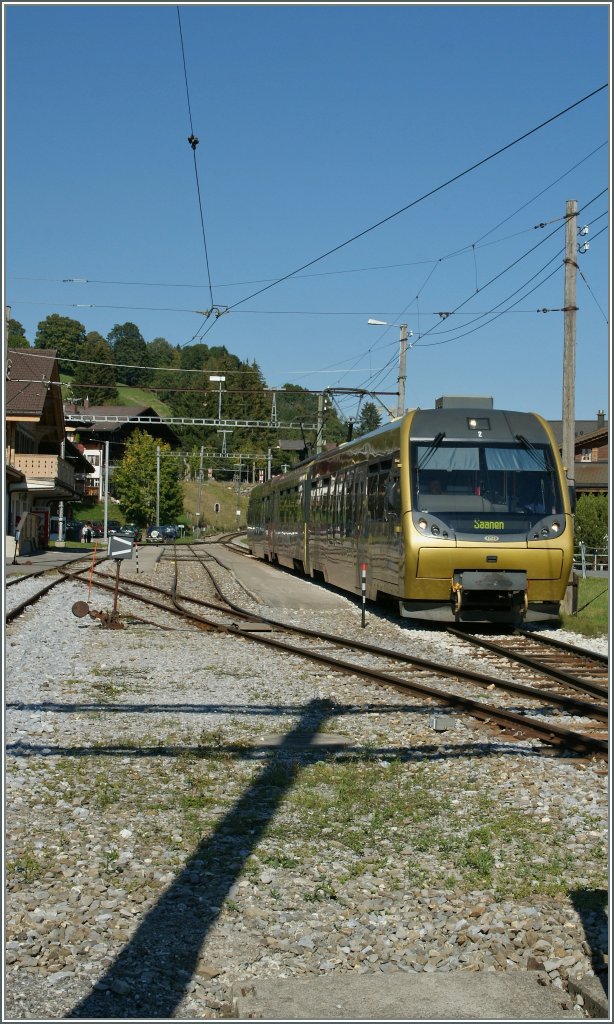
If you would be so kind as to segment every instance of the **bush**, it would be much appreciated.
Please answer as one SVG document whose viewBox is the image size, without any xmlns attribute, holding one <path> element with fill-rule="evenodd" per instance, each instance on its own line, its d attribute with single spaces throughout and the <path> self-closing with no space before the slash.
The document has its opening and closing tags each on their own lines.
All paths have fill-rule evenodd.
<svg viewBox="0 0 614 1024">
<path fill-rule="evenodd" d="M 587 494 L 578 498 L 575 517 L 574 538 L 576 546 L 582 542 L 589 548 L 602 548 L 608 545 L 608 496 Z"/>
</svg>

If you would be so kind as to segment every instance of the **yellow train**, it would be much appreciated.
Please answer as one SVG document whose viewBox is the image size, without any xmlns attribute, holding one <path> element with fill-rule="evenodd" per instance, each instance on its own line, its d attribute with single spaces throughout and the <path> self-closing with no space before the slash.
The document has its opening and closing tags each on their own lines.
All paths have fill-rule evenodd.
<svg viewBox="0 0 614 1024">
<path fill-rule="evenodd" d="M 537 414 L 494 409 L 492 399 L 448 396 L 437 400 L 434 409 L 416 409 L 368 434 L 319 455 L 288 472 L 254 488 L 248 505 L 248 544 L 253 555 L 359 595 L 364 571 L 369 601 L 385 595 L 397 599 L 402 617 L 449 622 L 511 622 L 556 620 L 570 575 L 573 555 L 573 490 L 568 487 L 555 440 L 546 421 Z"/>
</svg>

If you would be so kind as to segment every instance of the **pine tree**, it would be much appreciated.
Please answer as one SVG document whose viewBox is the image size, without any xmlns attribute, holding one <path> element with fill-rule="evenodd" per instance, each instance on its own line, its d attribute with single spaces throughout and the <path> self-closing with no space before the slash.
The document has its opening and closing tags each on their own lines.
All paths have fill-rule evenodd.
<svg viewBox="0 0 614 1024">
<path fill-rule="evenodd" d="M 117 401 L 118 395 L 116 384 L 116 374 L 114 365 L 113 352 L 110 346 L 101 335 L 96 332 L 90 332 L 86 337 L 81 356 L 81 360 L 76 366 L 72 389 L 73 396 L 81 398 L 88 398 L 90 405 L 100 405 L 111 404 Z"/>
<path fill-rule="evenodd" d="M 148 356 L 147 346 L 137 326 L 129 321 L 121 325 L 116 324 L 106 337 L 113 350 L 115 362 L 117 366 L 117 383 L 138 386 L 146 381 L 148 372 L 146 368 Z"/>
<path fill-rule="evenodd" d="M 370 432 L 378 428 L 381 424 L 381 415 L 375 403 L 367 401 L 362 408 L 354 429 L 354 436 L 360 436 Z"/>
</svg>

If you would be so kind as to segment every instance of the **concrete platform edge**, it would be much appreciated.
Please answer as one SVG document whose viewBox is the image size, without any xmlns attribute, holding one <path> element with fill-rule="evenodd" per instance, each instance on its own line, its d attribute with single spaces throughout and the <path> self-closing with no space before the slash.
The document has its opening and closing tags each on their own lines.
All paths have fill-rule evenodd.
<svg viewBox="0 0 614 1024">
<path fill-rule="evenodd" d="M 580 979 L 569 978 L 569 992 L 573 995 L 581 995 L 584 1001 L 584 1009 L 595 1019 L 611 1020 L 609 1009 L 609 1001 L 602 984 L 596 976 L 585 976 Z"/>
</svg>

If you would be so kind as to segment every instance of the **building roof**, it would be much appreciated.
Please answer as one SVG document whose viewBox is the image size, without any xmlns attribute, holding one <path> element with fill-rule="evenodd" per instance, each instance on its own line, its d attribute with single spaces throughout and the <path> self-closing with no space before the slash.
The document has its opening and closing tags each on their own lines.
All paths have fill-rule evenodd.
<svg viewBox="0 0 614 1024">
<path fill-rule="evenodd" d="M 591 420 L 576 420 L 574 430 L 576 444 L 580 439 L 584 440 L 586 435 L 591 436 L 596 433 L 605 433 L 607 439 L 609 424 L 607 420 L 601 421 L 595 419 Z M 563 438 L 563 424 L 562 420 L 549 420 L 548 422 L 553 432 L 557 445 L 561 446 Z"/>
<path fill-rule="evenodd" d="M 6 403 L 6 416 L 11 418 L 30 417 L 41 418 L 50 391 L 53 399 L 59 401 L 61 410 L 61 400 L 58 370 L 55 350 L 29 350 L 20 348 L 7 350 L 6 370 L 7 374 L 5 391 Z"/>
<path fill-rule="evenodd" d="M 575 485 L 577 489 L 599 490 L 607 491 L 609 487 L 609 466 L 607 461 L 601 461 L 599 462 L 575 462 L 573 470 L 575 481 Z"/>
<path fill-rule="evenodd" d="M 84 454 L 81 446 L 74 444 L 70 439 L 66 438 L 65 442 L 65 458 L 69 460 L 73 463 L 73 468 L 76 473 L 80 473 L 89 474 L 94 472 L 94 467 Z"/>
<path fill-rule="evenodd" d="M 86 438 L 109 438 L 112 442 L 115 435 L 118 439 L 135 429 L 141 429 L 150 434 L 167 440 L 172 445 L 180 445 L 180 439 L 170 425 L 163 422 L 163 417 L 151 406 L 78 406 L 67 403 L 64 407 L 66 414 L 79 415 L 81 421 L 70 420 L 69 427 L 78 431 L 82 441 Z M 122 421 L 95 421 L 94 416 L 122 417 Z M 150 418 L 153 422 L 141 424 L 134 421 L 140 417 Z"/>
<path fill-rule="evenodd" d="M 576 434 L 575 441 L 575 447 L 576 453 L 584 447 L 597 448 L 601 448 L 608 445 L 609 436 L 608 425 L 606 425 L 597 429 L 590 433 L 581 434 L 581 435 Z"/>
</svg>

